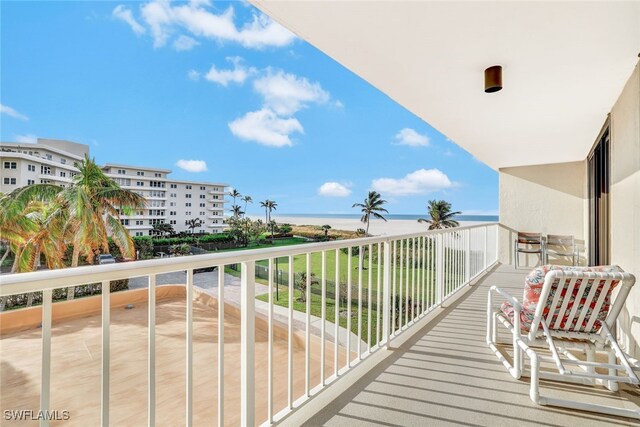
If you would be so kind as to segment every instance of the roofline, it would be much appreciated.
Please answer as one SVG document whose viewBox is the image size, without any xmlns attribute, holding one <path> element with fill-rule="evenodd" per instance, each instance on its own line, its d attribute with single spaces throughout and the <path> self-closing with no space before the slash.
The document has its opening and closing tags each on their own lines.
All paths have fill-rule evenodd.
<svg viewBox="0 0 640 427">
<path fill-rule="evenodd" d="M 45 144 L 29 143 L 7 142 L 0 142 L 0 147 L 5 146 L 13 146 L 22 148 L 26 148 L 30 150 L 49 150 L 56 153 L 65 155 L 72 158 L 83 161 L 84 157 L 73 154 L 66 151 L 55 148 Z"/>
<path fill-rule="evenodd" d="M 172 173 L 172 170 L 168 169 L 150 167 L 137 165 L 131 165 L 112 163 L 107 163 L 102 166 L 103 169 L 107 167 L 121 167 L 135 169 L 154 171 L 158 171 L 168 173 Z"/>
<path fill-rule="evenodd" d="M 194 184 L 213 185 L 218 186 L 227 187 L 231 186 L 229 184 L 217 182 L 197 181 L 177 180 L 175 179 L 167 178 L 167 182 L 170 183 L 175 183 Z"/>
</svg>

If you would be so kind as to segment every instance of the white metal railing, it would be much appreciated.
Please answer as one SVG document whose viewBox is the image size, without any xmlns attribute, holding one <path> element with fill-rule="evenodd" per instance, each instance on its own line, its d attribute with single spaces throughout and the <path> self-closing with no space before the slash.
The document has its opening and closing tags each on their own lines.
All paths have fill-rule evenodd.
<svg viewBox="0 0 640 427">
<path fill-rule="evenodd" d="M 240 300 L 241 322 L 241 424 L 247 426 L 263 423 L 268 425 L 278 420 L 380 348 L 388 345 L 398 335 L 484 272 L 497 261 L 498 239 L 498 224 L 493 223 L 445 230 L 436 230 L 398 236 L 386 236 L 282 247 L 150 260 L 128 263 L 72 268 L 8 275 L 0 278 L 0 297 L 43 291 L 40 411 L 49 411 L 50 400 L 52 289 L 102 282 L 102 334 L 101 417 L 103 427 L 109 424 L 110 280 L 148 276 L 149 295 L 148 306 L 148 425 L 153 426 L 156 420 L 156 309 L 155 292 L 157 275 L 186 270 L 186 425 L 191 427 L 193 420 L 193 321 L 194 269 L 214 266 L 218 268 L 218 300 L 224 300 L 225 266 L 241 264 L 241 291 Z M 273 390 L 274 360 L 274 260 L 285 257 L 288 261 L 287 342 L 287 403 L 277 408 Z M 266 264 L 269 271 L 268 282 L 267 419 L 256 420 L 255 383 L 255 263 Z M 306 307 L 304 335 L 305 339 L 304 393 L 295 396 L 293 385 L 294 367 L 293 349 L 294 321 L 293 299 L 296 273 L 306 273 Z M 320 292 L 320 380 L 318 384 L 311 383 L 311 300 Z M 224 424 L 224 304 L 218 304 L 217 423 Z M 332 356 L 332 375 L 327 375 L 325 364 L 328 350 Z M 311 259 L 320 256 L 320 271 L 313 271 Z M 327 299 L 334 299 L 334 312 L 327 312 Z M 312 272 L 319 280 L 319 285 L 312 291 Z M 295 268 L 295 259 L 303 260 L 303 269 Z M 341 323 L 341 307 L 346 308 L 346 320 Z M 333 336 L 328 336 L 327 322 L 332 322 Z M 329 277 L 329 266 L 335 271 L 333 277 Z M 340 354 L 345 354 L 344 363 L 340 363 Z M 49 425 L 45 419 L 40 425 Z"/>
</svg>

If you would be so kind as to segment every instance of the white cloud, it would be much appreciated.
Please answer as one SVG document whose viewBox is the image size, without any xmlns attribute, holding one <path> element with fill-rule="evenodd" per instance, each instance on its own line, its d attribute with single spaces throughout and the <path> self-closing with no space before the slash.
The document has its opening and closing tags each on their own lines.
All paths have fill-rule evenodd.
<svg viewBox="0 0 640 427">
<path fill-rule="evenodd" d="M 194 47 L 199 44 L 196 40 L 190 37 L 183 35 L 181 35 L 174 41 L 173 46 L 176 51 L 186 51 L 190 50 Z"/>
<path fill-rule="evenodd" d="M 453 187 L 456 185 L 441 171 L 437 169 L 419 169 L 399 179 L 389 178 L 380 178 L 372 180 L 371 189 L 383 194 L 402 196 L 424 194 Z"/>
<path fill-rule="evenodd" d="M 114 17 L 128 24 L 134 32 L 135 34 L 140 35 L 146 32 L 145 28 L 135 19 L 130 9 L 123 5 L 119 5 L 113 10 L 112 14 Z"/>
<path fill-rule="evenodd" d="M 198 81 L 200 78 L 200 74 L 198 71 L 191 69 L 193 70 L 189 70 L 187 74 L 188 78 L 193 81 Z"/>
<path fill-rule="evenodd" d="M 176 166 L 188 172 L 196 173 L 203 172 L 208 170 L 206 162 L 202 160 L 185 160 L 181 159 L 176 162 Z"/>
<path fill-rule="evenodd" d="M 252 67 L 248 68 L 242 64 L 242 58 L 238 57 L 227 57 L 226 60 L 234 65 L 234 69 L 229 69 L 223 70 L 217 69 L 215 65 L 212 65 L 210 69 L 204 77 L 209 81 L 217 83 L 227 87 L 230 82 L 232 82 L 239 84 L 243 84 L 246 79 L 251 75 L 256 73 L 256 69 Z"/>
<path fill-rule="evenodd" d="M 30 119 L 26 116 L 20 113 L 14 109 L 8 106 L 0 104 L 0 113 L 9 115 L 11 117 L 26 121 Z"/>
<path fill-rule="evenodd" d="M 17 143 L 30 144 L 36 144 L 37 142 L 37 136 L 36 136 L 32 134 L 25 134 L 21 135 L 15 135 L 14 138 Z"/>
<path fill-rule="evenodd" d="M 263 145 L 274 147 L 281 147 L 294 145 L 289 136 L 294 133 L 304 133 L 304 129 L 298 120 L 294 118 L 285 118 L 281 117 L 273 111 L 267 108 L 264 108 L 258 111 L 250 112 L 228 124 L 231 131 L 235 136 L 244 140 L 253 141 Z"/>
<path fill-rule="evenodd" d="M 258 93 L 262 95 L 264 99 L 265 105 L 280 115 L 291 115 L 303 108 L 310 103 L 322 104 L 328 101 L 330 97 L 328 92 L 324 91 L 318 82 L 311 83 L 306 78 L 297 76 L 293 74 L 286 73 L 281 70 L 275 71 L 268 69 L 266 75 L 254 81 L 254 87 Z"/>
<path fill-rule="evenodd" d="M 191 35 L 224 42 L 229 41 L 238 43 L 248 48 L 255 48 L 259 49 L 270 46 L 280 47 L 288 45 L 295 39 L 295 35 L 262 13 L 254 15 L 251 21 L 246 23 L 240 28 L 236 26 L 233 7 L 229 7 L 222 13 L 216 14 L 208 10 L 210 1 L 192 1 L 186 4 L 180 4 L 173 7 L 168 0 L 155 0 L 144 4 L 141 8 L 142 17 L 146 24 L 150 27 L 155 47 L 163 47 L 172 35 L 182 29 L 188 31 Z"/>
<path fill-rule="evenodd" d="M 430 142 L 429 143 L 429 138 L 425 135 L 421 134 L 410 128 L 403 128 L 395 135 L 394 139 L 398 145 L 404 145 L 416 147 L 421 146 L 428 146 Z"/>
<path fill-rule="evenodd" d="M 337 182 L 326 182 L 320 186 L 318 190 L 318 194 L 322 196 L 329 197 L 347 197 L 351 195 L 352 191 L 347 186 Z"/>
</svg>

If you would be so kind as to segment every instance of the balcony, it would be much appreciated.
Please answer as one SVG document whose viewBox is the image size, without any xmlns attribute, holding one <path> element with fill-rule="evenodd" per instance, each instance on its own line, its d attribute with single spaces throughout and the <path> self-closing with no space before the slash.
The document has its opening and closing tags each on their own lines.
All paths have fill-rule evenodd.
<svg viewBox="0 0 640 427">
<path fill-rule="evenodd" d="M 497 225 L 493 224 L 403 236 L 367 238 L 261 250 L 243 251 L 11 275 L 3 277 L 0 296 L 43 291 L 43 306 L 32 308 L 28 319 L 21 324 L 24 330 L 8 331 L 9 325 L 16 325 L 21 309 L 3 313 L 2 362 L 14 373 L 8 377 L 15 386 L 2 395 L 7 409 L 26 402 L 43 410 L 63 407 L 73 412 L 77 421 L 86 424 L 126 424 L 165 422 L 213 422 L 249 425 L 280 420 L 326 386 L 338 380 L 360 365 L 388 353 L 387 344 L 399 343 L 408 335 L 420 331 L 422 323 L 463 294 L 497 262 Z M 284 282 L 281 292 L 291 290 L 302 265 L 310 272 L 310 260 L 321 261 L 318 283 L 306 287 L 308 305 L 301 311 L 293 311 L 293 292 L 288 293 L 287 308 L 273 303 L 273 279 L 277 259 L 289 265 L 279 276 Z M 102 283 L 106 291 L 110 280 L 130 278 L 133 290 L 69 301 L 52 303 L 52 289 L 89 283 Z M 74 303 L 92 307 L 91 318 L 65 318 Z M 224 273 L 224 266 L 240 265 L 241 278 Z M 319 299 L 322 309 L 316 313 L 309 310 L 312 299 Z M 194 274 L 195 269 L 216 266 L 216 272 Z M 139 399 L 132 399 L 132 389 L 140 389 Z M 260 294 L 272 295 L 265 301 L 254 298 Z M 133 310 L 122 310 L 127 303 L 134 304 Z M 341 304 L 330 303 L 339 294 Z M 219 311 L 217 300 L 226 301 Z"/>
</svg>

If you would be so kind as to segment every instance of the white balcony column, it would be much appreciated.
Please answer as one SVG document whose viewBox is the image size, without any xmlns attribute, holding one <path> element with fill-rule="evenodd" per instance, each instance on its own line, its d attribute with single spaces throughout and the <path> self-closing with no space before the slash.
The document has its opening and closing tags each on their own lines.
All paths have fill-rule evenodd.
<svg viewBox="0 0 640 427">
<path fill-rule="evenodd" d="M 255 308 L 255 261 L 246 261 L 241 263 L 241 426 L 255 426 L 255 421 L 255 314 L 254 316 Z"/>
</svg>

